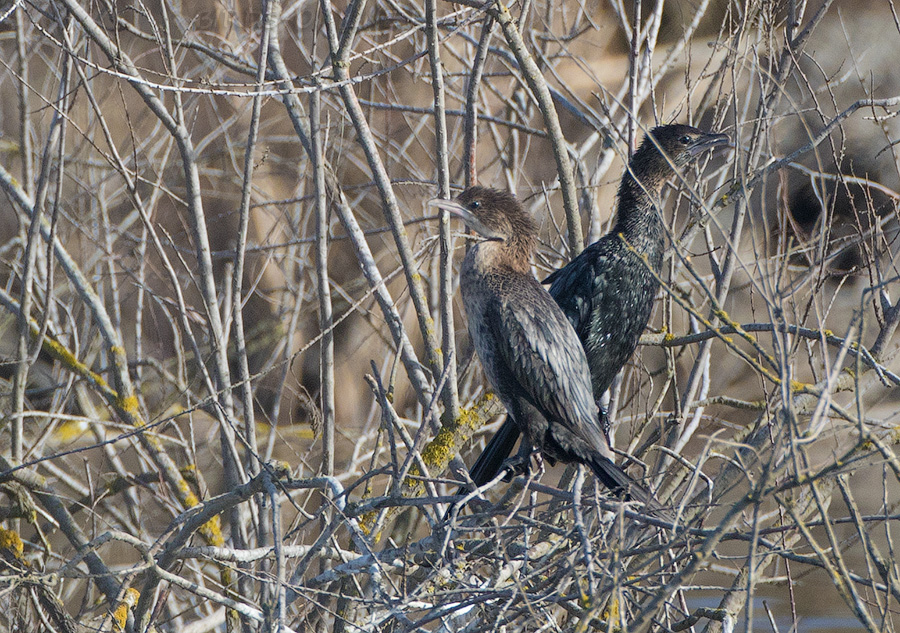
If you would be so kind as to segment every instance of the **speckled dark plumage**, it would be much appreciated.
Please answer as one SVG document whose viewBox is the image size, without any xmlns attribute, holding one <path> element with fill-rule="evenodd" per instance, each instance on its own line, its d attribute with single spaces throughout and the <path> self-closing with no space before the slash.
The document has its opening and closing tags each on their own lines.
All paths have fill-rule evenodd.
<svg viewBox="0 0 900 633">
<path fill-rule="evenodd" d="M 537 242 L 537 227 L 513 195 L 474 186 L 464 192 L 454 201 L 434 201 L 437 205 L 461 216 L 474 231 L 484 238 L 469 249 L 460 270 L 460 284 L 470 335 L 487 377 L 509 414 L 509 418 L 525 436 L 520 454 L 525 460 L 535 446 L 551 461 L 580 462 L 589 466 L 601 482 L 622 496 L 640 501 L 655 509 L 662 509 L 649 493 L 617 466 L 600 423 L 599 411 L 593 397 L 588 362 L 577 335 L 560 307 L 531 273 L 530 260 Z"/>
<path fill-rule="evenodd" d="M 655 141 L 646 137 L 632 158 L 620 184 L 617 221 L 612 231 L 588 247 L 566 266 L 550 275 L 544 282 L 551 284 L 549 293 L 561 307 L 584 347 L 590 370 L 594 400 L 599 400 L 634 351 L 651 314 L 658 284 L 648 267 L 659 273 L 664 249 L 664 229 L 661 215 L 654 206 L 664 185 L 673 174 L 672 166 L 680 167 L 694 160 L 706 150 L 726 144 L 729 140 L 723 135 L 706 133 L 686 125 L 669 125 L 656 128 L 650 133 Z M 473 481 L 480 486 L 493 479 L 518 439 L 517 425 L 507 420 L 469 471 Z M 605 413 L 601 410 L 603 432 L 608 431 Z"/>
</svg>

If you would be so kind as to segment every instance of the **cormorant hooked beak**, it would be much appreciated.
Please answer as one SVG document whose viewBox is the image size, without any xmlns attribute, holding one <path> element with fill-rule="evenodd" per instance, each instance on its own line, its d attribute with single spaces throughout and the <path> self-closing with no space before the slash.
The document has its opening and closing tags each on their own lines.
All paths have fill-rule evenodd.
<svg viewBox="0 0 900 633">
<path fill-rule="evenodd" d="M 488 240 L 497 241 L 504 241 L 504 236 L 496 231 L 487 227 L 467 208 L 455 200 L 449 200 L 436 198 L 427 202 L 428 206 L 437 207 L 459 217 L 472 230 L 480 236 Z"/>
<path fill-rule="evenodd" d="M 724 134 L 717 134 L 707 133 L 697 139 L 695 144 L 689 148 L 689 151 L 692 156 L 713 148 L 720 147 L 727 147 L 732 145 L 728 136 Z"/>
</svg>

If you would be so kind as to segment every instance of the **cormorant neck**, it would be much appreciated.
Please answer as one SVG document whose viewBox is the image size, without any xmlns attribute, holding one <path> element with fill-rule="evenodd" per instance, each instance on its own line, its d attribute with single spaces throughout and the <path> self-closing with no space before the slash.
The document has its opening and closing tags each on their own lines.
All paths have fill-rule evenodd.
<svg viewBox="0 0 900 633">
<path fill-rule="evenodd" d="M 474 248 L 475 252 L 474 259 L 477 268 L 485 272 L 499 268 L 510 270 L 522 274 L 531 274 L 531 259 L 535 246 L 534 240 L 525 238 L 521 236 L 513 236 L 508 238 L 486 239 L 477 243 Z"/>
<path fill-rule="evenodd" d="M 531 274 L 531 261 L 533 253 L 536 247 L 536 239 L 531 234 L 513 234 L 511 237 L 501 242 L 503 251 L 502 262 L 514 271 L 525 274 Z"/>
<path fill-rule="evenodd" d="M 651 256 L 662 249 L 663 230 L 662 219 L 656 205 L 666 181 L 666 175 L 659 170 L 650 170 L 638 175 L 641 180 L 639 184 L 630 168 L 621 181 L 618 193 L 617 221 L 611 233 L 621 236 L 641 254 Z"/>
</svg>

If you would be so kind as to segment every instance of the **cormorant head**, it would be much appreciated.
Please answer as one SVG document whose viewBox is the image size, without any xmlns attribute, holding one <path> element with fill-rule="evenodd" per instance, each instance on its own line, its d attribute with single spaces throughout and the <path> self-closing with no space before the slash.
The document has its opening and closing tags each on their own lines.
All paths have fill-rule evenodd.
<svg viewBox="0 0 900 633">
<path fill-rule="evenodd" d="M 465 189 L 455 200 L 433 199 L 429 204 L 448 211 L 460 217 L 470 229 L 487 240 L 500 242 L 529 259 L 537 243 L 538 230 L 536 222 L 525 210 L 515 196 L 508 192 L 477 186 Z"/>
<path fill-rule="evenodd" d="M 697 159 L 708 150 L 729 145 L 729 139 L 725 134 L 708 133 L 687 125 L 673 124 L 657 127 L 649 131 L 629 162 L 627 169 L 620 182 L 618 192 L 618 217 L 614 232 L 632 234 L 643 231 L 641 218 L 646 216 L 647 211 L 659 201 L 659 197 L 668 181 L 676 174 L 679 168 Z"/>
<path fill-rule="evenodd" d="M 708 150 L 729 145 L 728 136 L 721 134 L 712 134 L 688 125 L 673 124 L 654 127 L 645 137 L 641 145 L 631 158 L 629 169 L 634 177 L 646 187 L 663 186 L 675 167 L 682 167 L 697 159 Z"/>
<path fill-rule="evenodd" d="M 706 151 L 729 144 L 729 137 L 723 134 L 708 133 L 687 125 L 673 124 L 654 128 L 646 136 L 631 160 L 632 171 L 637 178 L 643 181 L 642 172 L 670 172 L 673 166 L 681 167 L 695 160 Z"/>
</svg>

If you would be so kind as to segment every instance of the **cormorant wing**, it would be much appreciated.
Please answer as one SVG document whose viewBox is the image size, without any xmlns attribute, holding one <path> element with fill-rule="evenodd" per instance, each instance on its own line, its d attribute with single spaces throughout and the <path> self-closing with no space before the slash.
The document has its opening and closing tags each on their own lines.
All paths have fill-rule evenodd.
<svg viewBox="0 0 900 633">
<path fill-rule="evenodd" d="M 514 379 L 517 395 L 523 396 L 547 418 L 548 422 L 559 424 L 568 431 L 583 438 L 599 450 L 606 448 L 606 442 L 598 423 L 598 411 L 592 395 L 590 374 L 583 348 L 575 332 L 568 325 L 561 309 L 532 277 L 526 295 L 492 305 L 488 317 L 494 340 L 508 342 L 498 345 L 498 352 L 507 370 L 506 375 Z"/>
<path fill-rule="evenodd" d="M 542 283 L 550 283 L 549 293 L 560 306 L 574 329 L 582 340 L 586 337 L 592 309 L 592 301 L 594 293 L 595 268 L 594 245 L 590 246 L 568 264 L 547 277 Z"/>
</svg>

